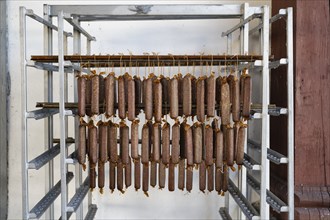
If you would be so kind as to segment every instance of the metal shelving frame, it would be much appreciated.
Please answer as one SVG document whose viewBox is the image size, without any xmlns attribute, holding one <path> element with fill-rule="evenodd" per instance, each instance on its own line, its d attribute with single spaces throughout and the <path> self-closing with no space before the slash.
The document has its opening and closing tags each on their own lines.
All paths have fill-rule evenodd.
<svg viewBox="0 0 330 220">
<path fill-rule="evenodd" d="M 293 184 L 294 147 L 293 116 L 293 37 L 292 8 L 280 9 L 279 14 L 270 18 L 269 6 L 251 7 L 247 3 L 240 5 L 96 5 L 44 5 L 44 17 L 40 17 L 31 10 L 21 7 L 20 12 L 21 69 L 22 75 L 22 131 L 22 185 L 23 219 L 40 218 L 45 212 L 48 219 L 54 219 L 53 201 L 61 193 L 61 219 L 68 220 L 74 211 L 78 219 L 83 219 L 84 213 L 81 203 L 88 193 L 88 208 L 85 219 L 93 219 L 97 209 L 96 205 L 91 204 L 91 195 L 88 189 L 88 178 L 82 181 L 82 170 L 72 155 L 68 155 L 68 148 L 71 143 L 67 135 L 68 127 L 67 117 L 75 116 L 75 138 L 78 133 L 77 128 L 79 120 L 74 111 L 65 108 L 65 104 L 68 100 L 68 73 L 73 72 L 75 76 L 80 70 L 79 63 L 75 64 L 64 60 L 64 56 L 67 52 L 68 44 L 67 37 L 73 37 L 73 54 L 81 54 L 81 34 L 87 38 L 87 55 L 91 54 L 91 41 L 96 40 L 80 24 L 81 22 L 94 21 L 137 20 L 170 20 L 193 19 L 240 19 L 239 23 L 227 31 L 223 33 L 223 37 L 227 37 L 227 54 L 232 54 L 232 35 L 235 30 L 240 30 L 240 55 L 249 55 L 249 34 L 259 31 L 261 38 L 261 53 L 263 58 L 252 63 L 240 63 L 239 69 L 246 68 L 254 75 L 261 71 L 262 77 L 262 104 L 261 111 L 255 113 L 252 120 L 262 120 L 262 134 L 261 143 L 257 144 L 247 138 L 245 146 L 245 155 L 244 166 L 229 182 L 229 190 L 226 194 L 225 207 L 220 208 L 220 215 L 226 219 L 231 219 L 230 209 L 234 208 L 232 202 L 241 209 L 238 218 L 259 219 L 269 219 L 269 205 L 281 212 L 288 212 L 289 219 L 294 219 Z M 53 102 L 53 72 L 59 72 L 59 109 L 37 109 L 33 111 L 27 111 L 28 98 L 27 93 L 27 67 L 31 67 L 45 70 L 44 85 L 44 92 L 47 102 Z M 58 66 L 43 63 L 31 62 L 26 56 L 26 36 L 27 32 L 26 21 L 27 16 L 44 25 L 44 55 L 53 55 L 53 31 L 58 31 Z M 270 112 L 268 108 L 269 102 L 269 70 L 280 65 L 287 65 L 288 105 L 287 109 L 280 108 Z M 286 17 L 287 39 L 287 57 L 273 62 L 269 62 L 269 40 L 270 24 L 283 17 Z M 288 152 L 286 157 L 270 149 L 269 116 L 286 114 L 288 119 Z M 32 119 L 45 119 L 45 151 L 36 158 L 30 161 L 28 157 L 27 120 Z M 281 201 L 269 190 L 270 173 L 269 166 L 270 161 L 276 164 L 286 163 L 288 167 L 288 205 Z M 38 169 L 45 165 L 49 165 L 45 184 L 47 193 L 31 210 L 29 204 L 28 169 Z M 247 195 L 247 183 L 260 194 L 260 213 L 254 209 Z M 61 180 L 54 186 L 54 169 L 52 160 L 60 154 L 61 168 Z M 53 131 L 54 127 L 53 117 L 56 113 L 60 115 L 60 144 L 54 143 Z M 259 162 L 247 154 L 248 147 L 258 148 L 261 153 Z M 69 201 L 68 197 L 68 184 L 73 177 L 75 179 L 76 193 Z M 260 183 L 249 174 L 249 170 L 259 170 L 261 178 Z M 260 19 L 260 24 L 253 29 L 249 29 L 250 22 L 256 19 Z M 73 34 L 64 31 L 64 21 L 72 26 Z M 74 164 L 75 168 L 74 174 L 68 171 L 68 164 Z M 74 81 L 74 101 L 77 102 L 77 85 Z M 57 18 L 57 27 L 52 21 Z"/>
</svg>

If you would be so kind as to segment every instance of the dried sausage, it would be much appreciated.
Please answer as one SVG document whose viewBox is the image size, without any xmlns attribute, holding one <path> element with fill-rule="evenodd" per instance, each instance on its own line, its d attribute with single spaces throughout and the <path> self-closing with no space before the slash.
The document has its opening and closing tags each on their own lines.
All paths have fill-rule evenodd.
<svg viewBox="0 0 330 220">
<path fill-rule="evenodd" d="M 92 84 L 92 88 L 91 105 L 91 114 L 94 115 L 96 114 L 97 116 L 99 113 L 99 95 L 100 97 L 99 91 L 99 87 L 100 81 L 98 75 L 93 75 L 91 78 Z"/>
<path fill-rule="evenodd" d="M 203 194 L 206 188 L 206 170 L 205 161 L 202 161 L 199 165 L 199 188 L 201 192 L 202 190 Z"/>
<path fill-rule="evenodd" d="M 172 127 L 172 142 L 171 157 L 172 163 L 176 164 L 179 163 L 180 153 L 180 125 L 178 121 L 176 121 Z"/>
<path fill-rule="evenodd" d="M 85 116 L 86 112 L 86 77 L 83 76 L 79 76 L 77 80 L 78 80 L 78 111 L 78 115 L 82 117 Z"/>
<path fill-rule="evenodd" d="M 126 94 L 125 85 L 125 81 L 124 76 L 119 76 L 118 79 L 118 115 L 120 119 L 125 119 L 126 115 L 126 107 L 125 92 Z"/>
<path fill-rule="evenodd" d="M 169 166 L 168 177 L 168 190 L 171 192 L 175 190 L 175 165 L 172 161 L 171 159 Z"/>
<path fill-rule="evenodd" d="M 176 76 L 174 76 L 170 81 L 170 116 L 172 119 L 176 119 L 179 115 L 179 95 L 178 84 L 178 80 Z"/>
<path fill-rule="evenodd" d="M 185 129 L 185 147 L 186 151 L 187 165 L 189 167 L 194 165 L 193 143 L 193 139 L 192 130 L 190 125 L 186 124 Z"/>
<path fill-rule="evenodd" d="M 90 166 L 89 178 L 90 182 L 90 188 L 93 189 L 96 187 L 96 177 L 95 164 L 91 165 Z"/>
<path fill-rule="evenodd" d="M 197 92 L 196 101 L 196 110 L 197 120 L 203 123 L 205 118 L 205 81 L 205 77 L 200 77 L 197 79 L 196 86 L 196 94 Z"/>
<path fill-rule="evenodd" d="M 131 158 L 129 158 L 129 162 L 125 165 L 124 170 L 125 168 L 125 187 L 127 188 L 131 186 L 131 171 L 132 173 L 131 168 Z"/>
<path fill-rule="evenodd" d="M 191 116 L 192 104 L 191 84 L 191 76 L 192 75 L 188 74 L 183 78 L 182 86 L 183 94 L 183 114 L 186 116 Z"/>
<path fill-rule="evenodd" d="M 207 167 L 207 175 L 208 191 L 210 192 L 214 190 L 214 166 L 213 164 Z"/>
<path fill-rule="evenodd" d="M 149 128 L 147 123 L 143 126 L 142 131 L 142 142 L 141 159 L 141 163 L 144 164 L 148 164 L 149 160 Z"/>
<path fill-rule="evenodd" d="M 222 168 L 223 164 L 223 154 L 224 144 L 223 137 L 223 133 L 219 128 L 216 132 L 216 162 L 215 161 L 216 167 L 217 169 Z"/>
<path fill-rule="evenodd" d="M 229 84 L 228 84 L 226 79 L 224 78 L 223 78 L 221 86 L 221 121 L 223 125 L 226 125 L 230 123 L 230 110 L 231 106 L 230 101 L 230 95 Z"/>
<path fill-rule="evenodd" d="M 166 177 L 166 168 L 165 163 L 164 165 L 161 161 L 159 164 L 159 188 L 162 189 L 165 187 Z"/>
<path fill-rule="evenodd" d="M 113 116 L 115 112 L 114 110 L 115 100 L 115 89 L 116 79 L 114 73 L 110 73 L 105 79 L 105 93 L 106 115 L 109 117 Z"/>
<path fill-rule="evenodd" d="M 138 146 L 139 136 L 138 132 L 139 124 L 139 120 L 134 120 L 131 125 L 131 155 L 133 159 L 138 159 L 139 157 Z"/>
<path fill-rule="evenodd" d="M 135 108 L 135 84 L 134 79 L 130 76 L 128 76 L 127 81 L 127 94 L 128 92 L 127 101 L 127 106 L 128 114 L 127 116 L 128 120 L 133 121 L 135 118 L 136 113 Z"/>
<path fill-rule="evenodd" d="M 113 192 L 116 186 L 116 164 L 111 162 L 109 162 L 109 188 L 111 191 L 112 192 Z"/>
<path fill-rule="evenodd" d="M 118 124 L 111 123 L 109 124 L 108 133 L 108 140 L 109 152 L 108 150 L 109 157 L 109 161 L 113 163 L 116 163 L 118 159 L 117 139 L 117 134 Z"/>
<path fill-rule="evenodd" d="M 242 124 L 239 129 L 237 140 L 237 149 L 236 158 L 236 162 L 238 165 L 242 165 L 243 164 L 244 152 L 244 148 L 245 138 L 246 134 L 247 126 L 246 124 Z"/>
<path fill-rule="evenodd" d="M 210 125 L 206 125 L 205 130 L 205 149 L 206 153 L 205 154 L 205 162 L 206 166 L 209 166 L 213 164 L 213 130 L 211 126 Z"/>
<path fill-rule="evenodd" d="M 214 74 L 211 74 L 211 76 L 207 78 L 207 116 L 210 117 L 214 117 L 215 109 L 215 98 L 216 86 Z"/>
<path fill-rule="evenodd" d="M 180 159 L 179 165 L 178 180 L 178 189 L 183 190 L 184 190 L 185 184 L 185 161 L 184 159 Z"/>
<path fill-rule="evenodd" d="M 162 85 L 161 83 L 158 79 L 154 82 L 153 87 L 154 109 L 154 114 L 155 122 L 161 122 L 162 116 Z"/>
<path fill-rule="evenodd" d="M 186 188 L 188 192 L 192 192 L 191 191 L 193 187 L 193 167 L 188 167 L 186 173 Z"/>
<path fill-rule="evenodd" d="M 157 162 L 153 161 L 151 161 L 150 174 L 150 184 L 153 188 L 154 187 L 157 185 Z"/>
<path fill-rule="evenodd" d="M 158 123 L 154 123 L 153 126 L 153 136 L 152 155 L 153 161 L 158 162 L 160 158 L 160 144 L 161 140 L 160 129 L 160 124 Z"/>
<path fill-rule="evenodd" d="M 232 116 L 234 122 L 238 122 L 240 119 L 240 88 L 239 81 L 237 77 L 235 77 L 232 82 Z"/>
<path fill-rule="evenodd" d="M 170 85 L 169 81 L 170 81 L 168 77 L 164 77 L 163 75 L 160 76 L 160 80 L 162 87 L 162 96 L 163 100 L 162 100 L 164 105 L 167 106 L 164 108 L 163 109 L 162 114 L 164 115 L 168 114 L 169 110 L 169 107 L 167 107 L 169 105 L 169 83 Z"/>
<path fill-rule="evenodd" d="M 89 128 L 88 132 L 89 134 L 89 159 L 90 163 L 95 164 L 97 163 L 98 159 L 98 151 L 97 134 L 97 127 L 93 126 L 95 125 L 90 125 Z"/>
<path fill-rule="evenodd" d="M 128 127 L 125 123 L 121 122 L 120 125 L 120 150 L 121 162 L 126 165 L 130 161 L 129 156 L 129 129 Z"/>
<path fill-rule="evenodd" d="M 146 120 L 151 120 L 153 115 L 153 85 L 152 78 L 148 77 L 144 82 L 144 87 L 145 85 L 144 92 L 144 108 L 145 116 Z"/>
<path fill-rule="evenodd" d="M 98 167 L 98 186 L 100 190 L 101 193 L 103 193 L 103 190 L 105 182 L 105 176 L 104 163 L 103 163 L 100 161 L 99 160 Z"/>
<path fill-rule="evenodd" d="M 136 76 L 132 77 L 134 78 L 135 88 L 135 102 L 136 106 L 142 106 L 140 105 L 142 102 L 142 82 L 140 78 L 141 77 Z M 139 108 L 135 108 L 136 110 L 136 116 L 140 113 L 140 109 Z"/>
<path fill-rule="evenodd" d="M 107 136 L 108 132 L 108 128 L 107 124 L 103 123 L 102 122 L 99 126 L 99 158 L 102 163 L 106 163 L 108 159 L 107 145 L 109 144 L 107 142 L 108 138 Z"/>
<path fill-rule="evenodd" d="M 170 125 L 169 123 L 165 123 L 162 128 L 162 163 L 166 165 L 168 165 L 170 161 Z"/>
<path fill-rule="evenodd" d="M 117 164 L 117 189 L 121 192 L 123 193 L 124 192 L 123 189 L 123 164 L 121 160 L 119 160 Z"/>
<path fill-rule="evenodd" d="M 143 177 L 142 181 L 143 189 L 142 189 L 144 193 L 148 196 L 149 184 L 149 164 L 147 163 L 142 165 L 143 167 Z"/>
<path fill-rule="evenodd" d="M 203 140 L 202 133 L 202 125 L 199 123 L 195 123 L 193 133 L 194 131 L 193 140 L 194 145 L 193 143 L 194 151 L 193 149 L 194 155 L 194 163 L 199 164 L 202 162 L 202 153 L 203 155 L 202 148 L 203 145 L 202 140 Z"/>
<path fill-rule="evenodd" d="M 140 189 L 141 187 L 141 173 L 140 158 L 138 159 L 134 159 L 134 183 L 135 189 L 136 191 Z"/>
<path fill-rule="evenodd" d="M 225 140 L 226 144 L 226 161 L 228 166 L 233 166 L 234 164 L 234 132 L 232 127 L 228 126 L 226 129 L 226 136 Z"/>
</svg>

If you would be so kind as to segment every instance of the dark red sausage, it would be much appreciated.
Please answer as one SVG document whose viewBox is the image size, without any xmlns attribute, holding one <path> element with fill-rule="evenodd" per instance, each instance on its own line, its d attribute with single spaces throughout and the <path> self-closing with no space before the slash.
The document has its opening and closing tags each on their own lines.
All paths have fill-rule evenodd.
<svg viewBox="0 0 330 220">
<path fill-rule="evenodd" d="M 89 178 L 90 182 L 90 188 L 93 190 L 96 186 L 96 177 L 95 164 L 91 165 L 93 166 L 90 166 Z"/>
<path fill-rule="evenodd" d="M 124 179 L 123 174 L 123 163 L 119 160 L 117 164 L 117 188 L 119 191 L 123 193 L 124 192 L 123 189 L 124 180 L 123 177 Z"/>
<path fill-rule="evenodd" d="M 192 192 L 191 191 L 193 187 L 193 167 L 188 167 L 186 173 L 186 188 L 188 192 Z"/>
<path fill-rule="evenodd" d="M 142 183 L 143 187 L 143 191 L 148 197 L 149 181 L 149 165 L 148 163 L 146 164 L 141 165 L 143 166 L 143 178 Z"/>
<path fill-rule="evenodd" d="M 205 149 L 206 153 L 205 154 L 205 162 L 206 166 L 214 165 L 213 164 L 213 130 L 211 126 L 207 125 L 206 124 L 205 131 Z"/>
</svg>

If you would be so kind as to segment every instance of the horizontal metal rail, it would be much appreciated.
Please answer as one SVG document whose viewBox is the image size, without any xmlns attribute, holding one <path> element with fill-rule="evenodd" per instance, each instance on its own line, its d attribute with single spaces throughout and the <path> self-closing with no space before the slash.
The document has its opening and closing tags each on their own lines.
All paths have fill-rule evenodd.
<svg viewBox="0 0 330 220">
<path fill-rule="evenodd" d="M 96 41 L 96 38 L 88 33 L 85 29 L 81 27 L 79 23 L 78 23 L 74 20 L 73 19 L 71 16 L 66 14 L 64 17 L 65 20 L 74 27 L 74 29 L 78 31 L 82 34 L 90 41 Z"/>
<path fill-rule="evenodd" d="M 259 214 L 255 209 L 250 203 L 239 190 L 236 186 L 232 181 L 230 178 L 229 181 L 228 190 L 231 195 L 242 211 L 247 218 L 247 219 L 251 220 L 255 219 L 259 219 Z"/>
<path fill-rule="evenodd" d="M 91 204 L 88 209 L 88 211 L 85 217 L 85 220 L 93 220 L 96 214 L 98 208 L 97 207 L 95 204 Z"/>
<path fill-rule="evenodd" d="M 72 198 L 68 204 L 67 208 L 67 212 L 75 212 L 78 208 L 86 195 L 89 189 L 89 177 L 86 177 L 85 181 L 84 182 L 76 192 L 74 196 Z"/>
<path fill-rule="evenodd" d="M 54 29 L 52 30 L 58 31 L 58 27 L 53 24 L 50 22 L 42 18 L 34 13 L 33 10 L 29 9 L 26 9 L 26 15 L 35 20 L 45 25 L 49 28 Z M 68 37 L 72 37 L 72 33 L 63 31 L 64 35 Z"/>
<path fill-rule="evenodd" d="M 273 210 L 279 213 L 284 212 L 288 212 L 288 206 L 280 199 L 274 194 L 271 191 L 267 190 L 267 196 L 266 200 L 269 205 L 273 208 Z M 254 177 L 249 174 L 247 174 L 247 182 L 259 195 L 260 193 L 260 183 Z"/>
<path fill-rule="evenodd" d="M 285 9 L 280 9 L 278 14 L 277 14 L 271 18 L 270 18 L 269 22 L 272 23 L 282 18 L 287 15 L 287 10 Z M 254 28 L 249 31 L 249 34 L 253 34 L 254 32 L 259 31 L 262 27 L 262 23 L 261 23 Z"/>
<path fill-rule="evenodd" d="M 27 66 L 36 68 L 37 69 L 44 70 L 48 71 L 59 72 L 59 67 L 56 65 L 51 64 L 47 63 L 31 61 L 27 61 Z M 75 70 L 89 74 L 92 72 L 89 69 L 83 68 L 80 66 L 73 64 L 69 61 L 66 61 L 65 67 L 64 68 L 64 72 L 67 73 L 71 73 Z"/>
<path fill-rule="evenodd" d="M 261 14 L 253 14 L 251 15 L 245 19 L 240 22 L 232 28 L 227 31 L 222 33 L 222 37 L 227 36 L 236 30 L 240 28 L 249 22 L 256 18 L 260 18 L 261 16 Z"/>
<path fill-rule="evenodd" d="M 245 152 L 243 160 L 243 164 L 247 169 L 254 170 L 260 170 L 261 168 L 259 163 L 257 162 L 251 157 L 247 154 Z"/>
<path fill-rule="evenodd" d="M 59 181 L 41 200 L 33 207 L 29 214 L 29 219 L 39 219 L 49 207 L 61 193 L 61 181 Z M 67 180 L 67 184 L 68 183 L 73 179 L 73 174 L 72 172 L 68 172 L 66 176 Z"/>
<path fill-rule="evenodd" d="M 59 109 L 50 109 L 42 108 L 44 109 L 39 109 L 27 112 L 26 115 L 27 118 L 32 118 L 37 120 L 49 117 L 50 116 L 52 116 L 59 113 Z"/>
<path fill-rule="evenodd" d="M 219 210 L 219 213 L 222 219 L 225 220 L 232 220 L 232 219 L 227 210 L 227 208 L 223 207 L 222 206 Z"/>
</svg>

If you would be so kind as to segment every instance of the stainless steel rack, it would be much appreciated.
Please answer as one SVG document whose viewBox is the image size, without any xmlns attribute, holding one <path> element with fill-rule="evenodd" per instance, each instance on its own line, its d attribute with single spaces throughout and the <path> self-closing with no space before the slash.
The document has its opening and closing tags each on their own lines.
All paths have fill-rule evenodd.
<svg viewBox="0 0 330 220">
<path fill-rule="evenodd" d="M 44 5 L 44 16 L 40 17 L 31 10 L 21 7 L 20 12 L 21 67 L 22 79 L 22 128 L 23 132 L 22 143 L 22 189 L 23 219 L 29 219 L 40 218 L 45 212 L 48 219 L 54 219 L 53 201 L 61 194 L 61 219 L 69 219 L 75 211 L 77 219 L 83 219 L 84 213 L 81 203 L 88 194 L 88 209 L 84 219 L 93 219 L 97 210 L 96 205 L 91 204 L 90 193 L 88 193 L 88 178 L 82 181 L 82 171 L 75 159 L 75 151 L 68 156 L 68 149 L 77 135 L 78 119 L 75 108 L 67 108 L 68 96 L 68 73 L 78 74 L 78 70 L 89 73 L 88 68 L 81 68 L 80 62 L 64 60 L 68 46 L 68 37 L 73 37 L 73 54 L 81 54 L 81 37 L 85 35 L 87 42 L 87 55 L 90 55 L 92 41 L 97 40 L 91 35 L 79 23 L 89 21 L 144 20 L 215 19 L 239 19 L 239 23 L 221 35 L 227 38 L 227 54 L 232 54 L 233 33 L 239 30 L 241 47 L 238 55 L 245 56 L 249 54 L 249 35 L 259 31 L 260 37 L 261 53 L 260 59 L 251 61 L 241 60 L 238 69 L 247 68 L 251 74 L 261 74 L 262 96 L 262 104 L 251 113 L 253 120 L 261 120 L 262 124 L 260 144 L 248 138 L 246 142 L 244 164 L 238 175 L 232 173 L 229 183 L 229 191 L 225 197 L 226 206 L 219 209 L 220 216 L 224 219 L 231 219 L 232 208 L 231 197 L 242 212 L 233 218 L 264 219 L 270 218 L 269 206 L 279 212 L 288 212 L 289 219 L 294 219 L 293 180 L 294 151 L 293 122 L 293 37 L 292 8 L 282 9 L 274 17 L 270 18 L 268 6 L 251 7 L 247 3 L 240 5 L 78 5 Z M 59 72 L 59 101 L 58 106 L 51 108 L 44 108 L 31 111 L 27 110 L 28 97 L 27 90 L 28 67 L 36 68 L 45 71 L 45 88 L 46 102 L 53 103 L 53 72 Z M 53 56 L 53 32 L 58 31 L 58 55 L 55 64 L 33 61 L 26 57 L 27 46 L 26 41 L 27 30 L 26 21 L 28 17 L 44 25 L 44 56 Z M 282 65 L 287 65 L 288 103 L 287 108 L 270 108 L 269 103 L 269 70 Z M 286 18 L 287 38 L 287 57 L 277 60 L 269 60 L 269 24 L 281 18 Z M 269 120 L 270 115 L 276 116 L 286 114 L 288 121 L 288 151 L 286 157 L 270 149 Z M 29 149 L 28 145 L 27 124 L 28 119 L 45 119 L 46 144 L 45 151 L 34 159 L 29 160 L 28 155 Z M 287 164 L 288 170 L 288 198 L 286 204 L 269 191 L 270 176 L 269 161 L 278 164 Z M 28 173 L 31 168 L 37 170 L 48 164 L 48 180 L 45 184 L 49 191 L 30 211 L 29 196 L 29 177 Z M 247 194 L 247 187 L 250 187 L 260 194 L 260 209 L 258 212 L 251 204 L 251 199 Z M 61 180 L 54 186 L 54 174 L 53 159 L 60 155 L 61 171 Z M 53 117 L 56 113 L 60 115 L 60 136 L 59 143 L 55 143 L 53 135 L 54 126 Z M 68 116 L 75 117 L 75 137 L 68 138 Z M 76 193 L 72 198 L 68 200 L 68 183 L 75 178 Z M 257 159 L 248 154 L 247 148 L 256 149 L 260 154 Z M 250 30 L 249 25 L 254 19 L 259 19 L 259 25 Z M 63 30 L 65 21 L 72 26 L 72 33 Z M 252 169 L 260 173 L 260 183 L 252 174 Z M 74 101 L 77 102 L 77 86 L 75 82 L 74 89 Z M 76 168 L 74 174 L 68 171 L 68 165 L 72 165 Z M 57 18 L 57 27 L 52 21 Z M 182 63 L 187 58 L 182 57 Z"/>
</svg>

